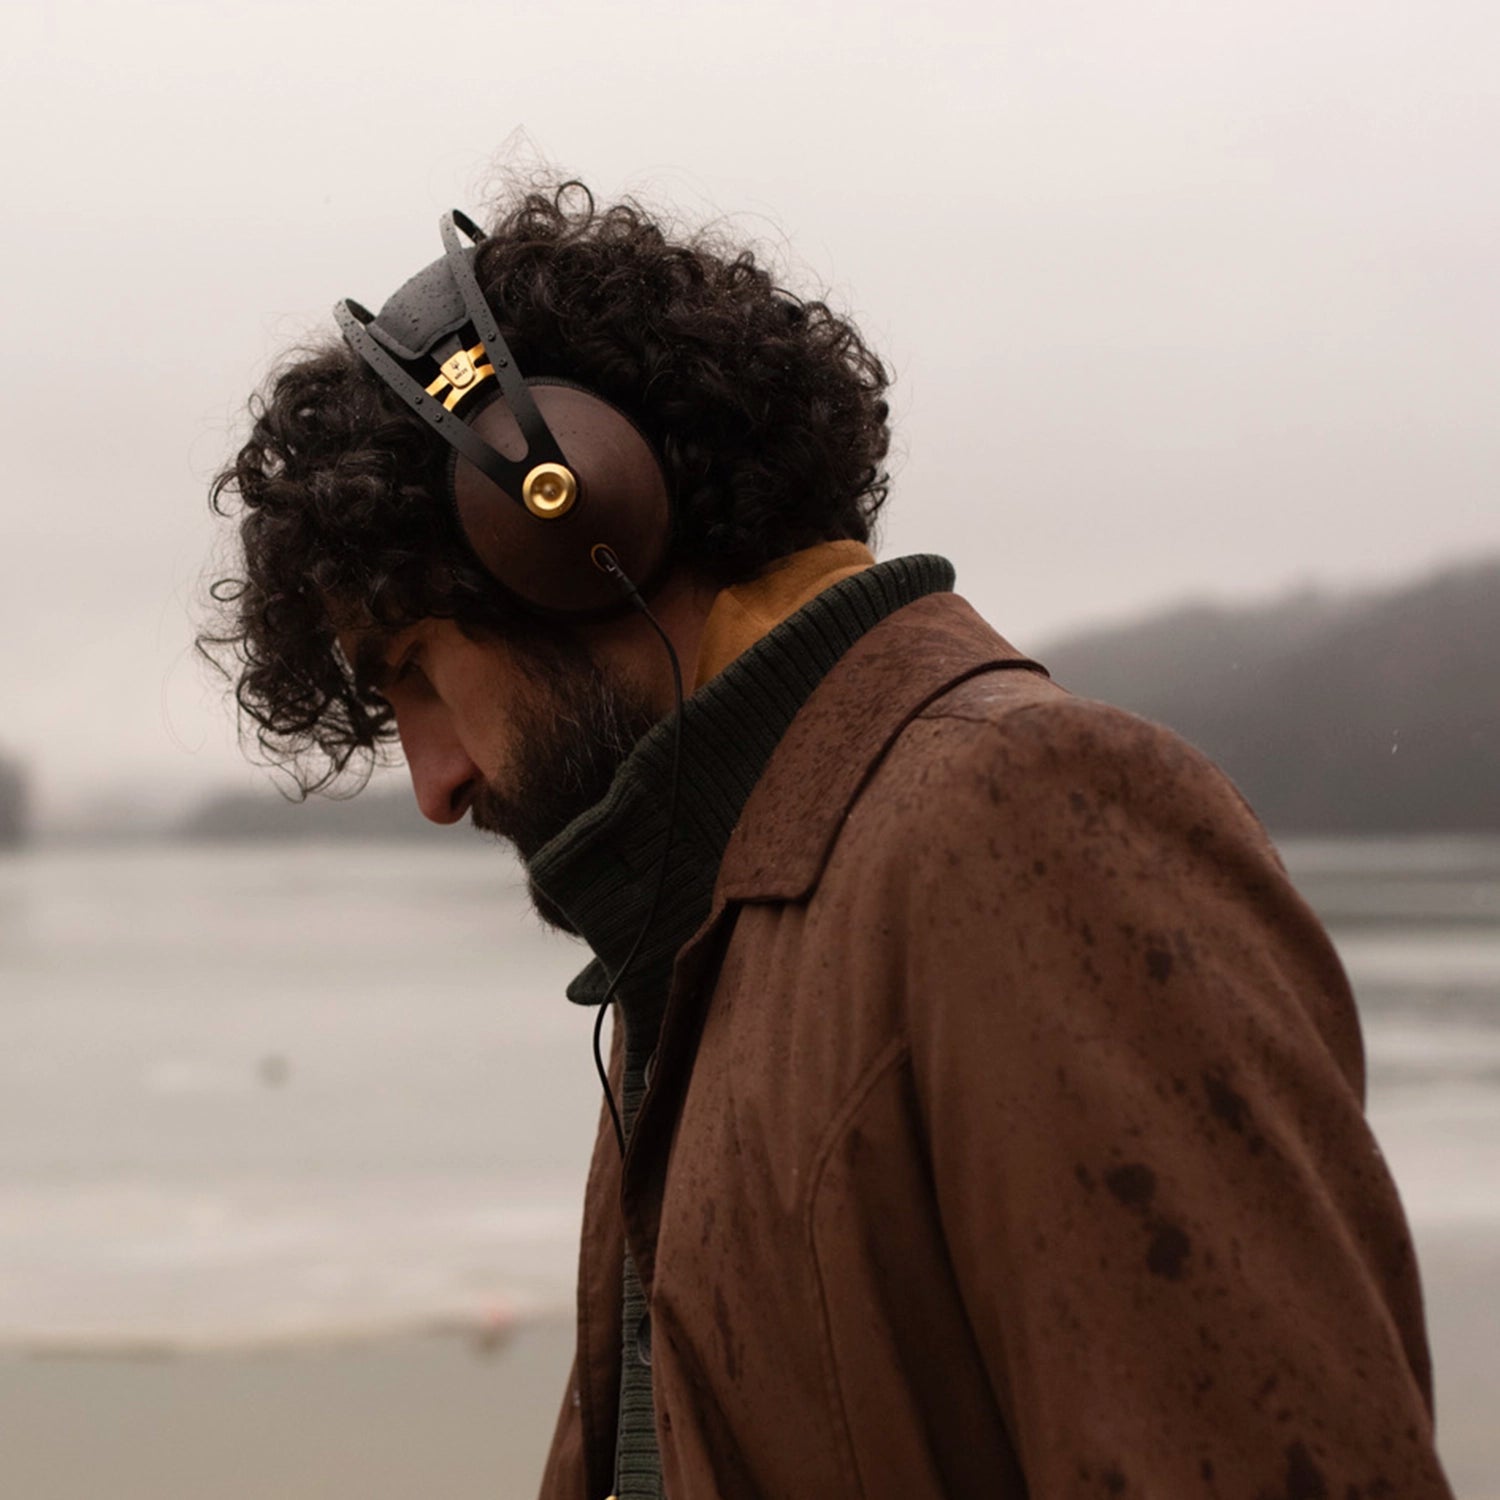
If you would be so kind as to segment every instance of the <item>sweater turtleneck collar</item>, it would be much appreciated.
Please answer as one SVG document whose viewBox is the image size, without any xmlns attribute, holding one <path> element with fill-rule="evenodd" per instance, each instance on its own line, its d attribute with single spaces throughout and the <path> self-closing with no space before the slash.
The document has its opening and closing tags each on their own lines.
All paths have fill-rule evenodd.
<svg viewBox="0 0 1500 1500">
<path fill-rule="evenodd" d="M 923 595 L 952 589 L 954 568 L 941 557 L 917 555 L 847 572 L 768 631 L 684 700 L 677 817 L 661 904 L 619 993 L 628 1039 L 641 1022 L 654 1035 L 675 954 L 706 916 L 724 847 L 752 789 L 788 725 L 830 668 L 872 625 Z M 569 987 L 569 998 L 580 1004 L 600 1003 L 616 967 L 626 958 L 647 915 L 666 835 L 676 714 L 645 734 L 619 768 L 607 795 L 534 855 L 527 871 L 540 892 L 560 910 L 597 956 Z"/>
</svg>

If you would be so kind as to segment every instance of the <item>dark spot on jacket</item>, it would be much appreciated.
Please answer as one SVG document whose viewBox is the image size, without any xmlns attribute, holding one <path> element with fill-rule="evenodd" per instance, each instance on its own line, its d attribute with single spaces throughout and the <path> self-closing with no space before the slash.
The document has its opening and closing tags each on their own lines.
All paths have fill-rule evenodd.
<svg viewBox="0 0 1500 1500">
<path fill-rule="evenodd" d="M 1200 1461 L 1200 1473 L 1205 1483 L 1212 1483 L 1215 1475 L 1215 1469 L 1211 1460 L 1205 1458 Z"/>
<path fill-rule="evenodd" d="M 1081 816 L 1086 815 L 1089 811 L 1089 805 L 1083 794 L 1075 790 L 1069 793 L 1069 804 L 1073 811 Z"/>
<path fill-rule="evenodd" d="M 1232 1088 L 1221 1071 L 1205 1071 L 1202 1080 L 1210 1109 L 1214 1116 L 1236 1133 L 1243 1134 L 1250 1117 L 1249 1105 L 1242 1095 Z"/>
<path fill-rule="evenodd" d="M 1248 1101 L 1230 1085 L 1222 1070 L 1209 1070 L 1202 1075 L 1202 1081 L 1209 1108 L 1214 1117 L 1234 1132 L 1244 1137 L 1252 1155 L 1264 1150 L 1265 1138 L 1253 1128 L 1253 1119 Z"/>
<path fill-rule="evenodd" d="M 1104 1471 L 1101 1476 L 1101 1483 L 1106 1493 L 1112 1495 L 1118 1495 L 1124 1492 L 1126 1485 L 1125 1477 L 1118 1467 L 1112 1466 Z"/>
<path fill-rule="evenodd" d="M 1044 876 L 1047 872 L 1047 865 L 1045 861 L 1037 858 L 1033 863 L 1032 868 L 1034 874 L 1038 876 Z"/>
<path fill-rule="evenodd" d="M 1105 1184 L 1118 1201 L 1128 1207 L 1142 1209 L 1148 1207 L 1155 1193 L 1156 1179 L 1153 1171 L 1142 1163 L 1130 1163 L 1111 1169 L 1104 1177 Z"/>
<path fill-rule="evenodd" d="M 1080 1185 L 1087 1191 L 1092 1192 L 1095 1187 L 1094 1179 L 1084 1164 L 1080 1163 L 1075 1165 L 1075 1176 Z"/>
<path fill-rule="evenodd" d="M 1328 1492 L 1323 1474 L 1313 1461 L 1305 1445 L 1301 1441 L 1292 1443 L 1286 1450 L 1286 1500 L 1326 1500 Z"/>
<path fill-rule="evenodd" d="M 1172 954 L 1163 947 L 1153 945 L 1147 948 L 1145 955 L 1146 967 L 1152 979 L 1159 984 L 1164 984 L 1173 973 L 1174 961 Z"/>
<path fill-rule="evenodd" d="M 1179 1226 L 1166 1222 L 1160 1222 L 1155 1227 L 1147 1255 L 1147 1267 L 1154 1274 L 1172 1280 L 1179 1280 L 1183 1273 L 1183 1266 L 1191 1251 L 1191 1240 Z"/>
</svg>

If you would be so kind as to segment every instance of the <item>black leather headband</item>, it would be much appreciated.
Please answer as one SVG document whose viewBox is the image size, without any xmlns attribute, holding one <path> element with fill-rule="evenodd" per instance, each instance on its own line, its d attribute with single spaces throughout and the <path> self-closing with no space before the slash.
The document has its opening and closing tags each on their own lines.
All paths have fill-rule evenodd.
<svg viewBox="0 0 1500 1500">
<path fill-rule="evenodd" d="M 485 236 L 467 216 L 452 210 L 439 221 L 446 254 L 395 293 L 377 317 L 351 298 L 337 303 L 333 311 L 345 340 L 373 371 L 425 421 L 441 439 L 521 505 L 525 477 L 539 462 L 567 463 L 530 393 L 473 272 L 473 250 L 466 250 L 459 241 L 459 229 L 477 245 Z M 436 358 L 435 347 L 455 330 L 450 288 L 456 288 L 492 367 L 501 392 L 519 426 L 528 447 L 523 462 L 513 462 L 480 438 L 460 416 L 444 407 L 404 365 L 402 359 Z M 449 280 L 446 288 L 435 274 L 438 266 L 445 266 Z"/>
</svg>

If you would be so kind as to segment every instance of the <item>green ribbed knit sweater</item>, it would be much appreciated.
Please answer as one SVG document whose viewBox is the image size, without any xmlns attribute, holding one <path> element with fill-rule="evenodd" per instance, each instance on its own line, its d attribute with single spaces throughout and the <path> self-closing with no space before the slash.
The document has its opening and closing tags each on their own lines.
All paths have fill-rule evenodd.
<svg viewBox="0 0 1500 1500">
<path fill-rule="evenodd" d="M 677 822 L 668 846 L 667 824 L 675 715 L 652 728 L 622 765 L 605 797 L 532 857 L 529 876 L 588 942 L 596 957 L 568 988 L 569 998 L 580 1004 L 599 1004 L 645 922 L 664 846 L 668 847 L 668 872 L 660 907 L 617 996 L 624 1027 L 625 1057 L 620 1111 L 627 1140 L 646 1090 L 649 1060 L 655 1048 L 675 954 L 706 918 L 725 846 L 752 789 L 793 718 L 832 666 L 865 632 L 889 614 L 924 595 L 952 589 L 955 571 L 942 557 L 916 556 L 885 562 L 834 584 L 772 630 L 683 703 L 682 750 Z M 661 1500 L 662 1493 L 651 1384 L 649 1319 L 638 1277 L 627 1254 L 622 1273 L 622 1380 L 616 1450 L 616 1483 L 619 1500 Z"/>
</svg>

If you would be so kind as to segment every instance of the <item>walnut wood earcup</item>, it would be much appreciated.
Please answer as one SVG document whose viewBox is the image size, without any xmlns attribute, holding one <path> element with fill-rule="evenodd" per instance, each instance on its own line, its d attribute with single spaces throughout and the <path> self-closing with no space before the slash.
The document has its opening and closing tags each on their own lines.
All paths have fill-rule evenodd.
<svg viewBox="0 0 1500 1500">
<path fill-rule="evenodd" d="M 449 466 L 450 487 L 460 524 L 479 561 L 505 588 L 530 607 L 556 615 L 603 615 L 622 605 L 620 587 L 594 564 L 591 550 L 601 543 L 612 549 L 629 578 L 645 591 L 656 580 L 666 561 L 672 529 L 666 479 L 649 444 L 630 418 L 603 399 L 578 387 L 539 380 L 527 382 L 536 405 L 578 481 L 577 499 L 566 513 L 550 520 L 539 517 L 455 452 Z M 463 419 L 485 442 L 514 462 L 524 459 L 526 443 L 506 402 L 493 398 L 487 406 Z"/>
</svg>

